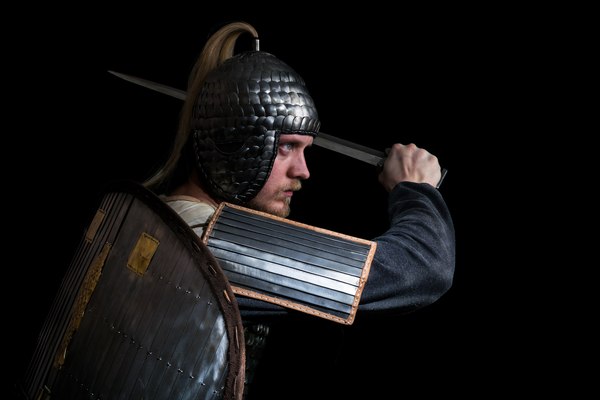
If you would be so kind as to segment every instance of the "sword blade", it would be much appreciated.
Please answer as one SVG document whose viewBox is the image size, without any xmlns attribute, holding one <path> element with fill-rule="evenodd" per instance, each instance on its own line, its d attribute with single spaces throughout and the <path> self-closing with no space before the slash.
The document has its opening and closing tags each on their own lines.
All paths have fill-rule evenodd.
<svg viewBox="0 0 600 400">
<path fill-rule="evenodd" d="M 170 96 L 184 101 L 187 95 L 185 91 L 181 90 L 162 84 L 151 81 L 133 76 L 109 70 L 108 72 L 120 78 L 130 82 L 147 88 Z"/>
<path fill-rule="evenodd" d="M 384 161 L 387 156 L 385 152 L 376 150 L 321 132 L 314 140 L 313 143 L 318 146 L 328 149 L 375 166 L 382 167 Z M 122 79 L 138 85 L 181 100 L 185 100 L 187 95 L 185 91 L 138 77 L 109 70 L 108 72 Z M 442 167 L 442 176 L 436 187 L 439 188 L 447 173 L 446 169 Z"/>
<path fill-rule="evenodd" d="M 376 166 L 381 166 L 387 155 L 383 152 L 379 151 L 345 140 L 320 132 L 313 143 L 319 146 L 351 157 Z M 108 72 L 122 79 L 138 85 L 181 100 L 185 100 L 186 96 L 186 92 L 166 85 L 130 75 L 109 70 Z"/>
<path fill-rule="evenodd" d="M 376 166 L 382 166 L 386 156 L 385 152 L 378 151 L 361 145 L 320 132 L 319 132 L 318 136 L 314 139 L 313 144 L 348 156 Z"/>
</svg>

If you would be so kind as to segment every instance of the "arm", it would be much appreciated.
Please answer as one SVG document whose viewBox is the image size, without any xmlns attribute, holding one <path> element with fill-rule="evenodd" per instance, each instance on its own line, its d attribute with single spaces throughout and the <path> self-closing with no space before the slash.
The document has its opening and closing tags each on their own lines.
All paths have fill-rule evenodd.
<svg viewBox="0 0 600 400">
<path fill-rule="evenodd" d="M 434 302 L 449 289 L 452 282 L 454 267 L 454 231 L 450 215 L 440 194 L 434 187 L 441 177 L 441 171 L 436 157 L 413 145 L 405 146 L 398 144 L 392 147 L 379 178 L 381 183 L 390 193 L 389 212 L 391 220 L 391 228 L 384 234 L 376 239 L 378 246 L 362 296 L 359 309 L 367 311 L 409 311 Z M 247 318 L 273 316 L 285 312 L 282 308 L 263 302 L 242 297 L 238 298 L 242 315 Z"/>
<path fill-rule="evenodd" d="M 362 294 L 359 306 L 359 313 L 367 312 L 372 315 L 382 311 L 391 312 L 408 312 L 434 302 L 448 290 L 452 283 L 454 268 L 454 231 L 451 218 L 441 194 L 431 185 L 421 183 L 405 182 L 397 185 L 389 196 L 389 212 L 392 226 L 382 235 L 374 239 L 377 243 L 377 248 L 370 268 L 370 272 Z M 238 301 L 243 317 L 252 319 L 258 317 L 264 318 L 286 314 L 285 309 L 276 305 L 238 295 Z"/>
<path fill-rule="evenodd" d="M 404 182 L 397 185 L 390 194 L 388 211 L 391 219 L 391 227 L 382 235 L 374 239 L 378 245 L 367 282 L 362 295 L 359 311 L 381 311 L 385 310 L 406 312 L 411 311 L 432 303 L 442 296 L 451 286 L 453 278 L 455 259 L 455 242 L 453 222 L 441 194 L 432 185 L 420 183 Z"/>
<path fill-rule="evenodd" d="M 455 267 L 455 237 L 453 223 L 448 209 L 440 193 L 434 188 L 441 177 L 441 169 L 436 157 L 412 144 L 408 145 L 394 144 L 379 176 L 379 180 L 383 187 L 390 192 L 388 210 L 390 218 L 390 228 L 382 235 L 374 239 L 378 245 L 365 288 L 363 292 L 359 309 L 366 311 L 394 311 L 408 312 L 432 303 L 442 296 L 451 286 Z"/>
</svg>

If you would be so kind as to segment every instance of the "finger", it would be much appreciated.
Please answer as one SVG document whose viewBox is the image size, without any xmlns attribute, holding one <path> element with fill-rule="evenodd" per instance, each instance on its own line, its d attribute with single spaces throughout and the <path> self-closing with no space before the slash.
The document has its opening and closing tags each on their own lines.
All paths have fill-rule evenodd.
<svg viewBox="0 0 600 400">
<path fill-rule="evenodd" d="M 377 165 L 377 166 L 380 173 L 383 168 L 384 163 L 386 159 L 386 158 L 382 158 Z M 391 150 L 391 148 L 387 148 L 383 150 L 385 151 L 384 152 L 386 157 L 390 155 L 389 154 Z"/>
</svg>

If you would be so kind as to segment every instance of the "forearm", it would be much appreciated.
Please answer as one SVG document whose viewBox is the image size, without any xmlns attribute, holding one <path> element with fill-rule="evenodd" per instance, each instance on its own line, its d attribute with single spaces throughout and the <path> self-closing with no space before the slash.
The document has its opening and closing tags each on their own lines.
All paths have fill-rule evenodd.
<svg viewBox="0 0 600 400">
<path fill-rule="evenodd" d="M 429 184 L 401 183 L 390 193 L 389 208 L 391 226 L 384 234 L 374 239 L 378 246 L 371 267 L 370 273 L 362 295 L 359 311 L 378 312 L 386 311 L 409 312 L 430 304 L 439 299 L 451 287 L 455 265 L 455 237 L 452 219 L 441 194 Z"/>
</svg>

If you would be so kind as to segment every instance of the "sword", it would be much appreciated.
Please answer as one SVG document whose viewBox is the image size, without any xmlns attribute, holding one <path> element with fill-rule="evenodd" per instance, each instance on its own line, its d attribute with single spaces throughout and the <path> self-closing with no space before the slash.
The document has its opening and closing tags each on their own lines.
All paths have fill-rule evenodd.
<svg viewBox="0 0 600 400">
<path fill-rule="evenodd" d="M 387 156 L 387 152 L 379 151 L 342 139 L 320 132 L 314 139 L 313 144 L 348 156 L 381 168 Z M 108 72 L 122 79 L 138 85 L 181 100 L 185 100 L 187 95 L 185 91 L 152 81 L 130 75 L 109 70 Z M 441 172 L 442 174 L 436 188 L 440 187 L 447 173 L 446 169 L 442 167 Z"/>
</svg>

